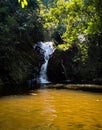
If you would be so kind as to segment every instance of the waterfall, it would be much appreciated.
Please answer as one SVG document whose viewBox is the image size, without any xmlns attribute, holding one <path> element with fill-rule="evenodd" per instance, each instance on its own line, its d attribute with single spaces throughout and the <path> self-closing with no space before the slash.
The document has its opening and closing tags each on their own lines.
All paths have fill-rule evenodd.
<svg viewBox="0 0 102 130">
<path fill-rule="evenodd" d="M 53 42 L 43 42 L 45 43 L 41 42 L 40 43 L 40 47 L 43 51 L 44 58 L 45 62 L 43 63 L 41 67 L 40 74 L 37 80 L 38 83 L 49 83 L 46 72 L 47 72 L 47 69 L 48 61 L 50 57 L 50 56 L 54 51 Z"/>
</svg>

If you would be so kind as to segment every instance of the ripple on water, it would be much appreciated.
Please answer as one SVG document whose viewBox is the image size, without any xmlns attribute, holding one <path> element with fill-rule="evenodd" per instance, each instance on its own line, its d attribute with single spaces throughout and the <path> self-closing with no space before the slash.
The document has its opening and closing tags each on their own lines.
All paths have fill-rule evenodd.
<svg viewBox="0 0 102 130">
<path fill-rule="evenodd" d="M 43 127 L 39 125 L 35 126 L 32 127 L 31 130 L 60 130 L 60 128 L 59 127 L 54 125 L 55 124 L 47 124 L 43 126 Z"/>
</svg>

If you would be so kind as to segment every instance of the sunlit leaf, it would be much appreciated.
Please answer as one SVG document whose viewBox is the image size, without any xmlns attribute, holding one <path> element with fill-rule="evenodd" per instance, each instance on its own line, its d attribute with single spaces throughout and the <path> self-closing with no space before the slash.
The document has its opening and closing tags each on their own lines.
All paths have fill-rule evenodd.
<svg viewBox="0 0 102 130">
<path fill-rule="evenodd" d="M 22 2 L 20 1 L 22 0 L 18 0 L 18 3 Z"/>
<path fill-rule="evenodd" d="M 26 5 L 27 7 L 28 4 L 29 3 L 25 0 L 24 1 L 24 5 Z"/>
<path fill-rule="evenodd" d="M 21 2 L 21 7 L 24 8 L 25 7 L 24 2 Z"/>
</svg>

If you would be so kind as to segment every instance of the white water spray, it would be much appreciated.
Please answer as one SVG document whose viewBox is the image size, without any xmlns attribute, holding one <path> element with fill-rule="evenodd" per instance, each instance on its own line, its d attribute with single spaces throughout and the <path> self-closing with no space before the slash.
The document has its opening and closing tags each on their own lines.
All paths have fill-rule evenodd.
<svg viewBox="0 0 102 130">
<path fill-rule="evenodd" d="M 41 42 L 40 44 L 41 44 L 40 48 L 44 51 L 44 58 L 45 62 L 42 64 L 40 74 L 38 80 L 39 83 L 49 83 L 46 72 L 47 72 L 47 67 L 50 56 L 54 51 L 53 42 L 43 42 L 45 43 Z"/>
</svg>

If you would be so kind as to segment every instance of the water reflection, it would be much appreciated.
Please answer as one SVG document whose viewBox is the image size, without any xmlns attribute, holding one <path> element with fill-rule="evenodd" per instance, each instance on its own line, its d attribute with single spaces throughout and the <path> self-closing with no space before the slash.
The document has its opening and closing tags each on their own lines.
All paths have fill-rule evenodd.
<svg viewBox="0 0 102 130">
<path fill-rule="evenodd" d="M 25 95 L 19 96 L 9 96 L 1 98 L 0 101 L 1 106 L 0 107 L 0 129 L 3 130 L 31 130 L 102 130 L 102 95 L 100 94 L 94 93 L 90 93 L 78 91 L 61 90 L 43 89 L 42 90 L 32 91 L 31 91 L 29 95 L 23 96 Z"/>
<path fill-rule="evenodd" d="M 57 114 L 56 114 L 56 108 L 55 109 L 54 100 L 56 100 L 54 98 L 53 95 L 50 95 L 50 93 L 49 94 L 47 90 L 44 90 L 42 94 L 42 103 L 43 103 L 43 108 L 41 112 L 41 116 L 43 116 L 44 117 L 45 116 L 45 120 L 47 120 L 47 121 L 53 121 L 57 117 Z M 48 125 L 50 125 L 49 123 Z M 46 115 L 46 116 L 45 115 Z"/>
</svg>

